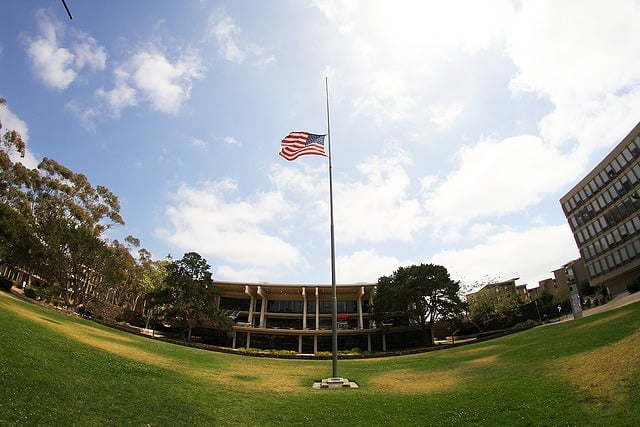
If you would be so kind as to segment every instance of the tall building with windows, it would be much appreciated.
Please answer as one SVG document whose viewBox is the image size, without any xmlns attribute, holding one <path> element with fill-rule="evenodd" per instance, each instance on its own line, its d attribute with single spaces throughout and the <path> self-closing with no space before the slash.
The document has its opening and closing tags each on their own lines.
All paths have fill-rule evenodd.
<svg viewBox="0 0 640 427">
<path fill-rule="evenodd" d="M 559 200 L 574 236 L 577 245 L 585 264 L 591 286 L 606 286 L 613 295 L 625 290 L 627 284 L 640 275 L 640 122 L 587 176 L 586 176 L 564 196 Z"/>
</svg>

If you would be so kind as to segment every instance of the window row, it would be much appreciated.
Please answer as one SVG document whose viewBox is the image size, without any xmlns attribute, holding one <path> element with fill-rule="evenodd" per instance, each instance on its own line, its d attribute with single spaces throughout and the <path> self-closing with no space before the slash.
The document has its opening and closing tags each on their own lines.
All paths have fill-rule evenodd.
<svg viewBox="0 0 640 427">
<path fill-rule="evenodd" d="M 608 255 L 586 265 L 589 272 L 590 277 L 594 278 L 603 275 L 632 261 L 640 256 L 640 240 L 636 240 L 631 242 Z"/>
<path fill-rule="evenodd" d="M 626 222 L 626 220 L 640 210 L 640 199 L 628 198 L 616 205 L 612 207 L 602 215 L 575 233 L 576 239 L 580 247 L 591 240 L 602 235 L 602 233 L 608 229 L 612 228 L 619 224 Z M 634 227 L 634 230 L 640 230 L 640 227 Z"/>
<path fill-rule="evenodd" d="M 597 175 L 563 205 L 564 210 L 567 215 L 575 209 L 583 204 L 607 184 L 610 180 L 614 178 L 630 163 L 635 159 L 640 158 L 640 136 L 638 136 Z"/>
<path fill-rule="evenodd" d="M 597 215 L 601 211 L 612 205 L 624 196 L 630 193 L 631 202 L 636 202 L 640 201 L 640 196 L 635 188 L 640 181 L 640 164 L 637 164 L 617 181 L 592 200 L 570 217 L 570 223 L 573 230 L 587 223 Z"/>
<path fill-rule="evenodd" d="M 580 250 L 583 259 L 588 260 L 592 259 L 608 251 L 626 241 L 632 236 L 640 234 L 640 217 L 636 216 L 622 224 L 603 236 L 595 239 L 592 243 L 584 247 Z"/>
</svg>

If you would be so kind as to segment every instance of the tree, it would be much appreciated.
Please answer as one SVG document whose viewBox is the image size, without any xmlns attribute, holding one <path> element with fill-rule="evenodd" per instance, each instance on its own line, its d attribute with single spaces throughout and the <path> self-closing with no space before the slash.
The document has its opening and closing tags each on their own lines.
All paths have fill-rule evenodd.
<svg viewBox="0 0 640 427">
<path fill-rule="evenodd" d="M 182 259 L 169 262 L 166 267 L 167 273 L 162 287 L 152 295 L 155 305 L 160 306 L 162 312 L 166 318 L 184 326 L 189 341 L 191 337 L 192 329 L 200 324 L 204 324 L 226 330 L 228 323 L 226 317 L 221 314 L 217 307 L 218 290 L 213 283 L 210 267 L 205 259 L 195 252 L 189 252 L 184 254 Z"/>
<path fill-rule="evenodd" d="M 455 314 L 461 310 L 462 302 L 459 295 L 460 289 L 460 283 L 452 280 L 446 268 L 440 265 L 428 264 L 421 264 L 408 267 L 401 267 L 390 276 L 379 277 L 376 297 L 372 310 L 372 316 L 376 322 L 382 323 L 391 319 L 402 322 L 406 321 L 409 325 L 418 326 L 423 332 L 425 339 L 429 344 L 433 344 L 433 326 L 436 321 Z"/>
<path fill-rule="evenodd" d="M 523 316 L 520 307 L 522 303 L 517 295 L 507 295 L 498 300 L 495 294 L 489 290 L 485 289 L 475 294 L 469 303 L 469 320 L 481 331 L 498 329 L 510 327 L 520 322 Z"/>
</svg>

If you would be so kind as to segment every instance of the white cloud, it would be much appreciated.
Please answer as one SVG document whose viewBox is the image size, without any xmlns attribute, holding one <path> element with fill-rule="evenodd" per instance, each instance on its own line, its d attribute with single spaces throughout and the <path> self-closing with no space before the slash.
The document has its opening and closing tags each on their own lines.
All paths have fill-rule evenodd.
<svg viewBox="0 0 640 427">
<path fill-rule="evenodd" d="M 129 73 L 122 68 L 116 68 L 114 72 L 115 87 L 110 90 L 105 90 L 101 88 L 96 91 L 97 96 L 104 99 L 109 107 L 115 118 L 119 118 L 121 110 L 138 105 L 138 91 L 128 84 Z"/>
<path fill-rule="evenodd" d="M 231 136 L 226 136 L 228 137 L 224 137 L 224 139 L 223 139 L 225 143 L 231 145 L 238 144 L 238 142 L 235 138 Z"/>
<path fill-rule="evenodd" d="M 202 77 L 202 68 L 199 57 L 194 54 L 188 54 L 171 63 L 164 54 L 157 52 L 139 52 L 132 57 L 129 65 L 132 69 L 132 80 L 135 86 L 149 98 L 156 110 L 168 113 L 177 113 L 183 101 L 189 98 L 192 80 Z"/>
<path fill-rule="evenodd" d="M 640 113 L 640 58 L 637 54 L 637 48 L 640 44 L 640 32 L 636 31 L 637 19 L 640 14 L 640 3 L 632 0 L 622 0 L 613 7 L 598 1 L 545 1 L 523 2 L 508 29 L 507 50 L 518 70 L 510 85 L 514 92 L 529 92 L 536 93 L 550 100 L 554 106 L 553 111 L 541 121 L 542 136 L 553 145 L 579 141 L 581 157 L 589 156 L 593 150 L 611 145 L 637 123 L 637 118 Z"/>
<path fill-rule="evenodd" d="M 429 261 L 444 266 L 453 274 L 455 280 L 461 280 L 465 285 L 470 285 L 487 277 L 503 280 L 519 277 L 518 284 L 526 284 L 530 287 L 537 286 L 539 281 L 553 276 L 552 271 L 560 267 L 565 263 L 580 256 L 569 228 L 567 224 L 534 228 L 522 231 L 507 231 L 493 235 L 483 243 L 473 247 L 457 250 L 447 250 L 434 254 Z"/>
<path fill-rule="evenodd" d="M 354 89 L 353 103 L 358 113 L 374 117 L 381 122 L 388 120 L 417 119 L 428 113 L 424 108 L 432 102 L 437 110 L 440 105 L 434 85 L 455 58 L 473 56 L 502 42 L 504 35 L 504 24 L 514 12 L 510 1 L 472 2 L 451 1 L 438 3 L 419 1 L 390 2 L 382 0 L 353 1 L 335 0 L 317 0 L 315 4 L 335 27 L 339 35 L 340 49 L 345 50 L 345 59 L 338 67 L 338 73 L 348 86 Z"/>
<path fill-rule="evenodd" d="M 382 255 L 373 249 L 357 251 L 347 256 L 339 256 L 336 260 L 336 274 L 337 282 L 342 283 L 349 283 L 364 282 L 375 283 L 382 276 L 390 274 L 401 266 L 407 266 L 415 263 L 410 261 L 402 261 L 395 257 Z"/>
<path fill-rule="evenodd" d="M 566 156 L 547 146 L 537 137 L 524 135 L 497 141 L 489 139 L 480 142 L 474 146 L 464 147 L 459 150 L 460 166 L 448 176 L 444 182 L 433 185 L 426 197 L 425 207 L 441 237 L 451 240 L 459 239 L 461 229 L 472 221 L 511 214 L 522 211 L 540 201 L 543 196 L 553 193 L 570 181 L 582 165 L 570 156 Z"/>
<path fill-rule="evenodd" d="M 100 46 L 94 38 L 87 34 L 77 32 L 79 33 L 75 33 L 75 39 L 72 44 L 75 56 L 74 60 L 75 66 L 79 69 L 83 68 L 87 66 L 95 70 L 103 70 L 106 66 L 107 55 L 104 47 Z"/>
<path fill-rule="evenodd" d="M 208 145 L 206 141 L 199 138 L 194 138 L 192 139 L 192 143 L 194 146 L 201 147 L 205 147 Z"/>
<path fill-rule="evenodd" d="M 128 60 L 114 71 L 115 88 L 109 90 L 99 89 L 96 94 L 105 100 L 112 110 L 115 116 L 118 117 L 122 109 L 137 105 L 141 96 L 150 102 L 153 108 L 158 111 L 170 114 L 177 114 L 180 110 L 182 103 L 189 98 L 193 80 L 202 78 L 203 67 L 199 56 L 194 52 L 187 52 L 172 62 L 166 54 L 155 49 L 141 50 L 132 55 Z"/>
<path fill-rule="evenodd" d="M 54 89 L 63 90 L 76 80 L 80 71 L 86 67 L 96 70 L 101 70 L 105 68 L 106 60 L 106 53 L 103 47 L 97 44 L 96 40 L 86 34 L 78 32 L 72 32 L 71 41 L 72 48 L 60 47 L 60 39 L 63 35 L 62 26 L 43 11 L 39 11 L 36 16 L 40 32 L 39 37 L 26 39 L 27 53 L 36 74 L 46 85 Z"/>
<path fill-rule="evenodd" d="M 184 184 L 177 190 L 170 205 L 166 207 L 165 213 L 173 228 L 157 230 L 158 235 L 179 248 L 186 250 L 194 250 L 206 256 L 213 256 L 231 265 L 225 267 L 229 275 L 233 271 L 255 272 L 275 274 L 304 264 L 302 257 L 297 249 L 279 237 L 266 231 L 267 225 L 275 223 L 288 215 L 293 209 L 278 193 L 270 192 L 257 194 L 249 200 L 237 200 L 237 185 L 233 180 L 227 179 L 219 181 L 204 183 L 197 187 L 191 187 Z"/>
<path fill-rule="evenodd" d="M 460 104 L 446 105 L 441 104 L 437 105 L 434 104 L 427 108 L 431 117 L 431 121 L 437 125 L 440 130 L 444 130 L 450 128 L 455 121 L 458 117 L 463 111 L 464 107 Z"/>
<path fill-rule="evenodd" d="M 604 94 L 612 93 L 631 84 L 637 84 L 640 73 L 640 59 L 636 57 L 637 47 L 640 43 L 640 33 L 634 28 L 640 11 L 640 4 L 632 0 L 622 0 L 616 3 L 616 7 L 611 7 L 596 0 L 579 0 L 559 2 L 548 0 L 547 1 L 523 2 L 510 27 L 508 39 L 508 51 L 519 70 L 511 85 L 514 90 L 537 91 L 547 96 L 556 104 L 580 101 Z"/>
<path fill-rule="evenodd" d="M 265 53 L 263 49 L 255 44 L 246 41 L 241 37 L 242 33 L 242 29 L 238 26 L 235 20 L 226 13 L 223 9 L 219 9 L 210 15 L 208 27 L 206 31 L 206 38 L 211 38 L 215 40 L 217 47 L 218 55 L 227 61 L 242 64 L 248 59 L 258 65 L 265 65 L 275 61 L 275 57 Z"/>
<path fill-rule="evenodd" d="M 244 51 L 239 47 L 237 39 L 241 31 L 233 19 L 221 11 L 210 15 L 210 20 L 209 35 L 214 37 L 218 45 L 218 53 L 225 59 L 231 62 L 242 63 L 245 57 Z"/>
<path fill-rule="evenodd" d="M 411 179 L 404 167 L 411 164 L 410 157 L 399 151 L 383 157 L 372 157 L 356 166 L 362 177 L 361 181 L 348 182 L 342 181 L 335 182 L 335 202 L 336 230 L 340 242 L 348 243 L 363 242 L 410 241 L 416 232 L 422 229 L 426 224 L 426 218 L 420 202 L 411 190 Z"/>
</svg>

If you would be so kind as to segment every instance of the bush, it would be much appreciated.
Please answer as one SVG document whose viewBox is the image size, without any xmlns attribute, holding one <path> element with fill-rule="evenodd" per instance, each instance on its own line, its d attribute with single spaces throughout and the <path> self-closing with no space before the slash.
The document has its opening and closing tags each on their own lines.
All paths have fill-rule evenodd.
<svg viewBox="0 0 640 427">
<path fill-rule="evenodd" d="M 36 292 L 34 288 L 25 288 L 24 291 L 24 295 L 29 298 L 34 299 L 36 298 Z"/>
<path fill-rule="evenodd" d="M 637 278 L 631 282 L 628 284 L 627 284 L 626 288 L 629 293 L 634 293 L 640 291 L 640 278 Z"/>
<path fill-rule="evenodd" d="M 6 278 L 0 278 L 0 290 L 8 292 L 10 291 L 13 284 L 12 281 Z"/>
<path fill-rule="evenodd" d="M 539 323 L 541 322 L 530 319 L 526 320 L 515 325 L 514 325 L 513 329 L 518 330 L 523 330 L 532 328 L 537 326 L 541 324 Z"/>
</svg>

